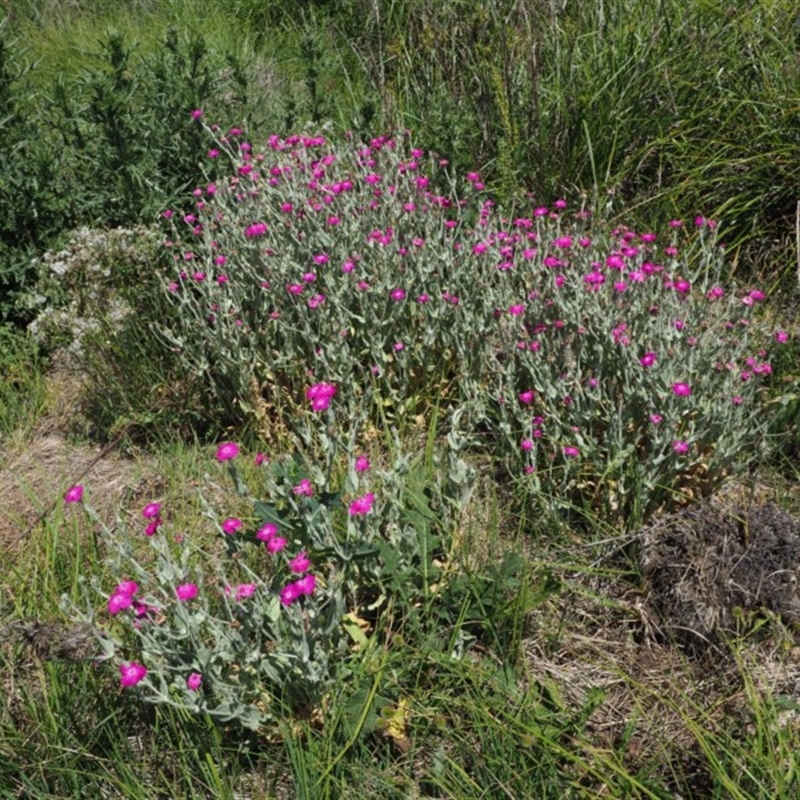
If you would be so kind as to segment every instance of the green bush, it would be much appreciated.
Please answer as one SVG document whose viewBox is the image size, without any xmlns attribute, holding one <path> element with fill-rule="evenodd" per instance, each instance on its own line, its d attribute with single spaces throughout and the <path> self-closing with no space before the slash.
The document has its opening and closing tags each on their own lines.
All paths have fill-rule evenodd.
<svg viewBox="0 0 800 800">
<path fill-rule="evenodd" d="M 33 93 L 24 66 L 22 49 L 9 37 L 6 25 L 0 31 L 0 95 L 8 112 L 0 124 L 0 143 L 6 156 L 0 167 L 0 315 L 26 321 L 26 310 L 15 302 L 20 292 L 30 287 L 33 277 L 32 256 L 58 244 L 65 233 L 81 225 L 108 227 L 153 222 L 162 207 L 214 169 L 205 156 L 207 143 L 201 124 L 190 112 L 203 106 L 214 108 L 218 116 L 241 115 L 248 86 L 244 68 L 236 59 L 209 52 L 203 37 L 181 38 L 174 29 L 167 30 L 159 50 L 146 58 L 134 58 L 134 45 L 126 43 L 122 35 L 111 32 L 100 43 L 94 62 L 79 75 L 60 76 L 47 96 Z"/>
</svg>

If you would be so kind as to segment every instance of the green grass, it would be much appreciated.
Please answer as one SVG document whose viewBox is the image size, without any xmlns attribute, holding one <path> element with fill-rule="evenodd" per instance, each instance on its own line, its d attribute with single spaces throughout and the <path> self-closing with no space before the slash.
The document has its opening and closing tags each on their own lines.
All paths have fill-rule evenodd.
<svg viewBox="0 0 800 800">
<path fill-rule="evenodd" d="M 8 327 L 0 326 L 0 443 L 6 442 L 12 435 L 23 439 L 29 435 L 46 408 L 48 397 L 48 393 L 44 377 L 45 365 L 37 347 L 28 337 Z"/>
</svg>

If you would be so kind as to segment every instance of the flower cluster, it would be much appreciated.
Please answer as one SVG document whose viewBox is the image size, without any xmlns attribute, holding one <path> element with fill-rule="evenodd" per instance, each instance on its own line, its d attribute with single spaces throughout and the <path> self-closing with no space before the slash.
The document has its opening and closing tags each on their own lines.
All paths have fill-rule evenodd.
<svg viewBox="0 0 800 800">
<path fill-rule="evenodd" d="M 563 199 L 507 219 L 486 195 L 479 173 L 467 174 L 465 198 L 456 194 L 457 179 L 437 159 L 401 138 L 378 137 L 366 143 L 335 145 L 321 136 L 270 137 L 262 153 L 239 137 L 222 140 L 215 156 L 226 153 L 232 158 L 231 178 L 195 190 L 193 208 L 172 215 L 176 233 L 168 243 L 175 267 L 165 280 L 176 313 L 161 333 L 193 373 L 202 374 L 219 401 L 234 413 L 258 406 L 264 396 L 304 394 L 312 412 L 330 411 L 341 427 L 353 426 L 370 392 L 374 405 L 394 418 L 427 402 L 446 410 L 469 406 L 471 420 L 495 452 L 503 453 L 512 477 L 525 477 L 539 498 L 562 498 L 573 505 L 605 498 L 624 518 L 635 504 L 633 486 L 648 488 L 645 516 L 701 482 L 706 492 L 756 456 L 765 417 L 757 413 L 760 381 L 772 372 L 768 348 L 788 340 L 787 332 L 764 331 L 756 316 L 763 290 L 722 285 L 723 257 L 708 219 L 693 228 L 674 222 L 666 233 L 613 228 L 582 210 L 572 214 Z M 285 413 L 281 421 L 293 435 L 301 435 L 305 415 Z M 610 497 L 596 489 L 601 479 L 615 487 Z M 312 487 L 302 484 L 296 492 L 307 499 Z"/>
</svg>

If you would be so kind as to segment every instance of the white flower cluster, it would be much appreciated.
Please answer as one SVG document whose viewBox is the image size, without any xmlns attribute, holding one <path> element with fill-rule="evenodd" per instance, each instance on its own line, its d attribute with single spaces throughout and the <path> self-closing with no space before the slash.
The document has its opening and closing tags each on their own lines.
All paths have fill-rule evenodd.
<svg viewBox="0 0 800 800">
<path fill-rule="evenodd" d="M 83 227 L 71 233 L 64 247 L 56 251 L 48 251 L 32 262 L 38 273 L 38 281 L 23 302 L 28 309 L 38 312 L 28 328 L 39 343 L 52 347 L 60 347 L 77 356 L 82 356 L 86 335 L 102 330 L 117 331 L 132 309 L 124 294 L 135 288 L 143 276 L 150 274 L 162 238 L 156 228 L 139 227 L 102 230 Z"/>
</svg>

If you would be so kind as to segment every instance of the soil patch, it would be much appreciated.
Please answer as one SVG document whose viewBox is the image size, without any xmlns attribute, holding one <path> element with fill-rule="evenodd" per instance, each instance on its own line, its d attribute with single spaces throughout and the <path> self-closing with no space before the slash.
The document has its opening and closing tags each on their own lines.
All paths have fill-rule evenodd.
<svg viewBox="0 0 800 800">
<path fill-rule="evenodd" d="M 773 504 L 755 505 L 748 508 L 727 508 L 709 501 L 663 518 L 641 532 L 640 561 L 649 592 L 647 602 L 661 623 L 665 634 L 688 650 L 698 652 L 717 644 L 723 636 L 743 631 L 742 622 L 746 615 L 772 613 L 796 630 L 800 627 L 800 522 Z"/>
</svg>

